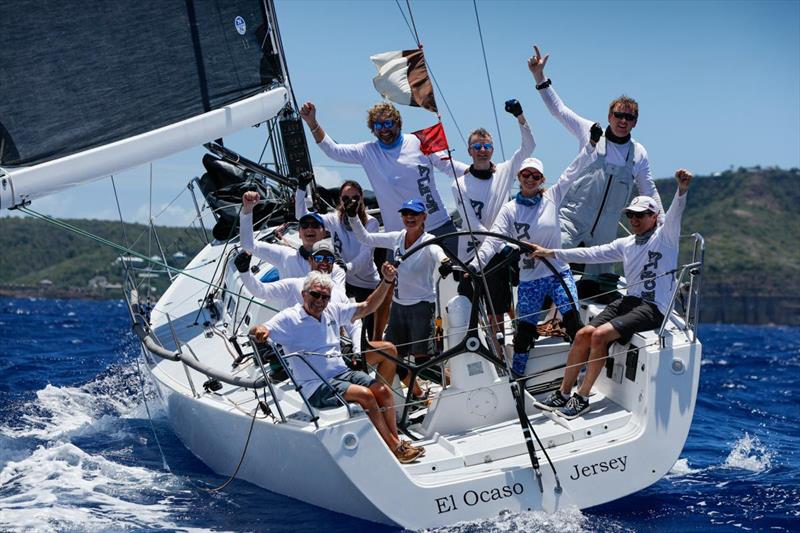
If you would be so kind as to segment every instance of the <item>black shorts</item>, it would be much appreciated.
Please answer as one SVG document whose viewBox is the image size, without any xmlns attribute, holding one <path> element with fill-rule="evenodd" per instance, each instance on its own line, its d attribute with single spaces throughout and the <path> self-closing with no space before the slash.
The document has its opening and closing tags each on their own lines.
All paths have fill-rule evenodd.
<svg viewBox="0 0 800 533">
<path fill-rule="evenodd" d="M 490 301 L 495 314 L 502 315 L 510 309 L 512 304 L 512 292 L 510 284 L 510 273 L 508 265 L 504 267 L 490 272 L 486 277 L 486 283 L 488 287 Z M 459 283 L 458 294 L 465 296 L 471 300 L 473 293 L 471 281 L 462 279 Z M 483 269 L 489 270 L 507 258 L 499 253 L 498 252 Z M 486 310 L 491 313 L 491 308 Z"/>
<path fill-rule="evenodd" d="M 425 301 L 410 305 L 403 305 L 393 302 L 392 304 L 385 338 L 397 346 L 398 352 L 401 357 L 411 354 L 433 354 L 434 321 L 435 303 Z"/>
<path fill-rule="evenodd" d="M 664 317 L 655 304 L 645 301 L 638 297 L 632 296 L 624 296 L 607 305 L 603 311 L 592 319 L 588 325 L 596 327 L 609 322 L 620 335 L 619 344 L 628 344 L 634 333 L 656 329 L 660 327 L 663 321 Z"/>
</svg>

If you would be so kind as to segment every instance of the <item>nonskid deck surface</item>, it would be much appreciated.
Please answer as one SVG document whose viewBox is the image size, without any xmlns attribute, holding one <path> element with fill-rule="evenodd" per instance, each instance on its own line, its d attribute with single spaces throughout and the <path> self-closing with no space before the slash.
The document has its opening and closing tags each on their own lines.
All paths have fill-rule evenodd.
<svg viewBox="0 0 800 533">
<path fill-rule="evenodd" d="M 448 478 L 473 475 L 488 468 L 495 469 L 530 462 L 519 421 L 515 419 L 492 426 L 483 427 L 458 435 L 441 436 L 437 434 L 432 439 L 420 441 L 414 444 L 425 446 L 427 454 L 417 461 L 403 467 L 419 483 L 439 483 Z M 608 441 L 614 433 L 626 432 L 626 427 L 631 421 L 631 413 L 599 393 L 590 398 L 591 412 L 573 420 L 567 420 L 553 413 L 529 408 L 528 415 L 536 432 L 551 456 L 566 454 L 589 443 L 589 439 Z"/>
</svg>

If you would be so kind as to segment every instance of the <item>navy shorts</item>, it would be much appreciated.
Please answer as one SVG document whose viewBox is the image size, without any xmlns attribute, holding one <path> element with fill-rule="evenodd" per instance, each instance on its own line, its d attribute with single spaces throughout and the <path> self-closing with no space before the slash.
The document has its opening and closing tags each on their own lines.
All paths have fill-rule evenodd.
<svg viewBox="0 0 800 533">
<path fill-rule="evenodd" d="M 430 354 L 434 353 L 433 344 L 435 303 L 425 301 L 410 305 L 403 305 L 393 302 L 386 332 L 385 338 L 397 346 L 398 352 L 401 357 L 411 354 Z"/>
<path fill-rule="evenodd" d="M 620 335 L 619 344 L 628 344 L 634 333 L 660 328 L 664 318 L 655 304 L 645 301 L 638 297 L 632 296 L 625 296 L 607 305 L 603 311 L 592 319 L 588 325 L 596 327 L 609 322 Z"/>
<path fill-rule="evenodd" d="M 343 397 L 347 390 L 352 385 L 360 385 L 365 387 L 369 387 L 377 381 L 364 372 L 355 370 L 349 370 L 339 374 L 328 380 L 331 386 L 324 383 L 318 387 L 308 400 L 310 405 L 317 408 L 324 408 L 342 406 L 336 394 L 337 393 Z"/>
</svg>

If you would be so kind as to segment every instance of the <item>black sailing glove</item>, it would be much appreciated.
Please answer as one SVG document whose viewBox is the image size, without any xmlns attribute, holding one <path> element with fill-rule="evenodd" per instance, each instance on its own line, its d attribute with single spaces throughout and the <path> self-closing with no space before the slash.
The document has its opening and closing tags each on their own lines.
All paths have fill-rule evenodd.
<svg viewBox="0 0 800 533">
<path fill-rule="evenodd" d="M 314 177 L 313 172 L 308 171 L 300 174 L 298 178 L 298 189 L 305 191 L 308 185 L 312 181 Z"/>
<path fill-rule="evenodd" d="M 234 263 L 237 269 L 241 273 L 246 273 L 249 269 L 252 256 L 249 252 L 243 251 L 238 254 L 234 260 Z"/>
<path fill-rule="evenodd" d="M 451 262 L 447 258 L 439 265 L 438 269 L 440 276 L 444 279 L 453 272 L 453 267 Z"/>
<path fill-rule="evenodd" d="M 519 117 L 523 112 L 522 107 L 518 100 L 514 99 L 510 99 L 505 102 L 505 111 L 511 114 L 516 117 Z"/>
<path fill-rule="evenodd" d="M 594 123 L 590 128 L 590 140 L 594 145 L 599 141 L 603 134 L 603 130 L 598 123 Z"/>
</svg>

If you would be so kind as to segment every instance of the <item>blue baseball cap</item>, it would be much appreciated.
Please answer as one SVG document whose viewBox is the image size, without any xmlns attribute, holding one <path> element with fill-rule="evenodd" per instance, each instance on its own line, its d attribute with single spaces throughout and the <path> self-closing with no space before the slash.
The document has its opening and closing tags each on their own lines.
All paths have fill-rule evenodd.
<svg viewBox="0 0 800 533">
<path fill-rule="evenodd" d="M 417 213 L 422 213 L 427 212 L 424 203 L 419 199 L 411 199 L 403 203 L 398 211 L 400 212 L 408 210 Z"/>
<path fill-rule="evenodd" d="M 298 223 L 301 223 L 303 220 L 311 218 L 312 219 L 319 223 L 321 227 L 325 228 L 325 224 L 323 218 L 318 213 L 314 212 L 309 212 L 299 218 Z"/>
</svg>

